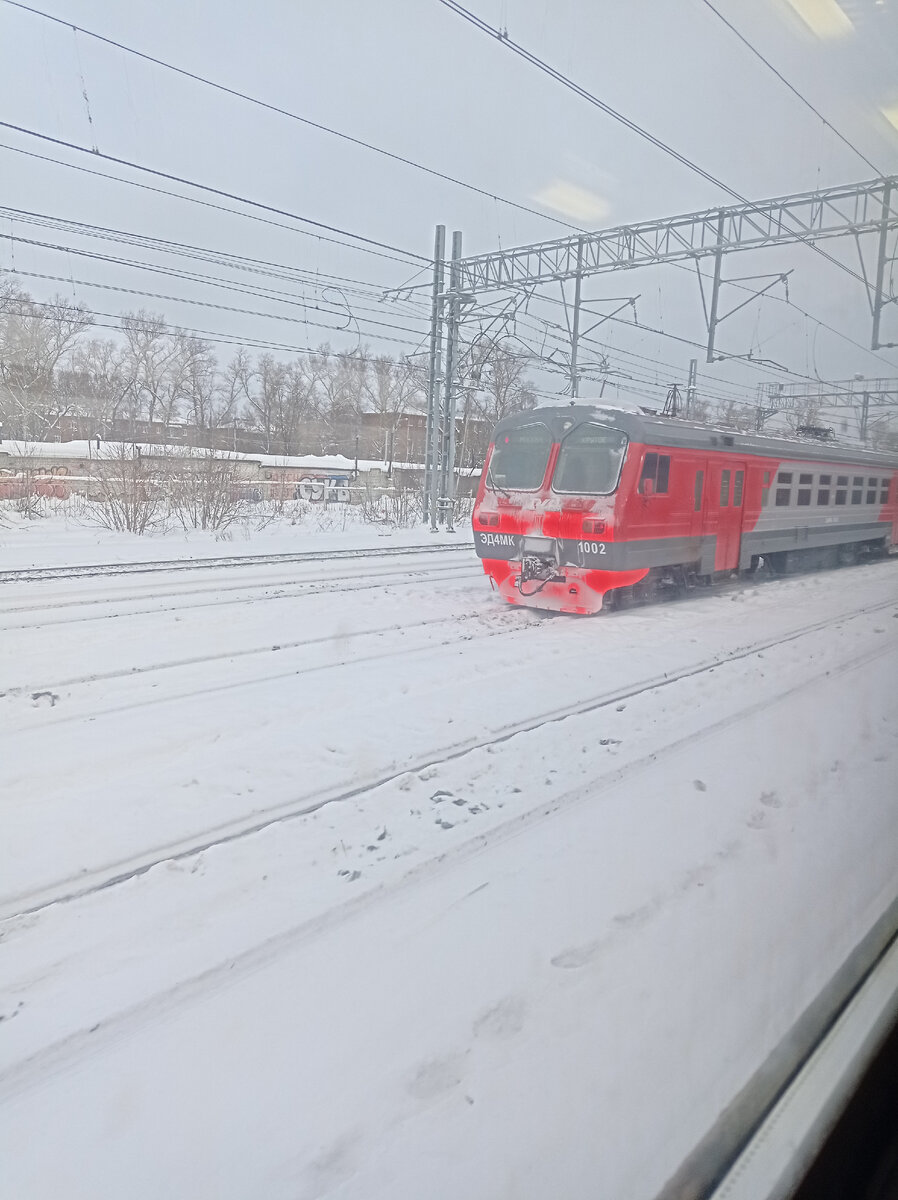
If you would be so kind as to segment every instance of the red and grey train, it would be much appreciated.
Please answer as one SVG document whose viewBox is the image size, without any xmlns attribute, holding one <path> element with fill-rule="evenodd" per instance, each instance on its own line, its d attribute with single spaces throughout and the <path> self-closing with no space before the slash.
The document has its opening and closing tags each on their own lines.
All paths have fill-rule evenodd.
<svg viewBox="0 0 898 1200">
<path fill-rule="evenodd" d="M 594 405 L 539 408 L 505 418 L 495 427 L 473 513 L 474 545 L 494 588 L 510 603 L 587 615 L 601 610 L 604 599 L 623 601 L 662 582 L 677 585 L 755 567 L 762 558 L 777 573 L 799 566 L 833 566 L 867 552 L 887 552 L 898 545 L 898 457 L 815 440 L 796 440 L 722 430 L 652 414 Z"/>
</svg>

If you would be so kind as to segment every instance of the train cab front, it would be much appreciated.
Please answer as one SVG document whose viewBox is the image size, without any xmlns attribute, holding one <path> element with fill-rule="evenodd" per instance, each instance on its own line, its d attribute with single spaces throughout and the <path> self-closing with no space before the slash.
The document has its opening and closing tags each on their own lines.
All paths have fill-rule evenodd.
<svg viewBox="0 0 898 1200">
<path fill-rule="evenodd" d="M 614 501 L 627 446 L 626 434 L 597 418 L 596 410 L 582 407 L 538 410 L 508 418 L 497 425 L 481 481 L 472 521 L 476 549 L 494 589 L 509 603 L 555 611 L 588 615 L 601 610 L 605 592 L 626 582 L 614 568 Z"/>
</svg>

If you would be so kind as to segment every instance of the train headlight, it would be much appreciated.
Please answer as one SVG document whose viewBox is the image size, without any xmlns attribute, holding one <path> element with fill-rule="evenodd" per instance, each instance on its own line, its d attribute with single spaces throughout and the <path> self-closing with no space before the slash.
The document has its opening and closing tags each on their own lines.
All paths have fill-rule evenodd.
<svg viewBox="0 0 898 1200">
<path fill-rule="evenodd" d="M 605 533 L 606 528 L 606 524 L 605 520 L 599 519 L 593 519 L 587 518 L 582 521 L 583 534 L 589 534 L 600 535 Z"/>
</svg>

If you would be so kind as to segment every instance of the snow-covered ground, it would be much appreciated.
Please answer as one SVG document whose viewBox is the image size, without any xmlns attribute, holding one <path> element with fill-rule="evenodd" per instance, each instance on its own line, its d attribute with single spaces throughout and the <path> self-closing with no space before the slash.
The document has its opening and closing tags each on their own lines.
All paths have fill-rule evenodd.
<svg viewBox="0 0 898 1200">
<path fill-rule="evenodd" d="M 198 530 L 183 531 L 171 523 L 164 531 L 140 537 L 104 528 L 88 519 L 77 502 L 50 502 L 47 507 L 54 510 L 52 517 L 35 520 L 19 516 L 12 505 L 0 512 L 0 572 L 52 565 L 56 567 L 113 563 L 137 563 L 316 551 L 330 547 L 355 548 L 407 545 L 471 542 L 470 523 L 464 521 L 454 535 L 442 529 L 435 535 L 423 526 L 402 529 L 362 521 L 359 508 L 349 505 L 289 504 L 287 517 L 266 521 L 264 514 L 239 521 L 221 533 Z"/>
<path fill-rule="evenodd" d="M 0 1195 L 23 1200 L 185 1197 L 191 1200 L 604 1197 L 633 1200 L 655 1196 L 895 896 L 898 876 L 898 561 L 691 596 L 686 601 L 582 621 L 505 608 L 490 593 L 476 560 L 450 540 L 415 530 L 364 544 L 381 552 L 364 558 L 4 584 L 0 589 L 0 799 L 4 832 L 0 852 Z M 36 531 L 27 552 L 0 530 L 0 568 L 82 562 L 149 560 L 146 539 L 59 552 L 55 535 Z M 197 544 L 159 538 L 161 559 L 196 555 Z M 338 546 L 329 534 L 286 545 L 277 536 L 277 552 Z"/>
</svg>

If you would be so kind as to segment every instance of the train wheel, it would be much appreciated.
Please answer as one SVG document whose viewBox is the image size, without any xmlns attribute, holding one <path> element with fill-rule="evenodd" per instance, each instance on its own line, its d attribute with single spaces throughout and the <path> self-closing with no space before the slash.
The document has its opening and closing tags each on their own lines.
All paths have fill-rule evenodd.
<svg viewBox="0 0 898 1200">
<path fill-rule="evenodd" d="M 633 586 L 614 588 L 609 594 L 610 608 L 614 611 L 621 611 L 632 608 L 635 603 L 635 595 Z"/>
</svg>

